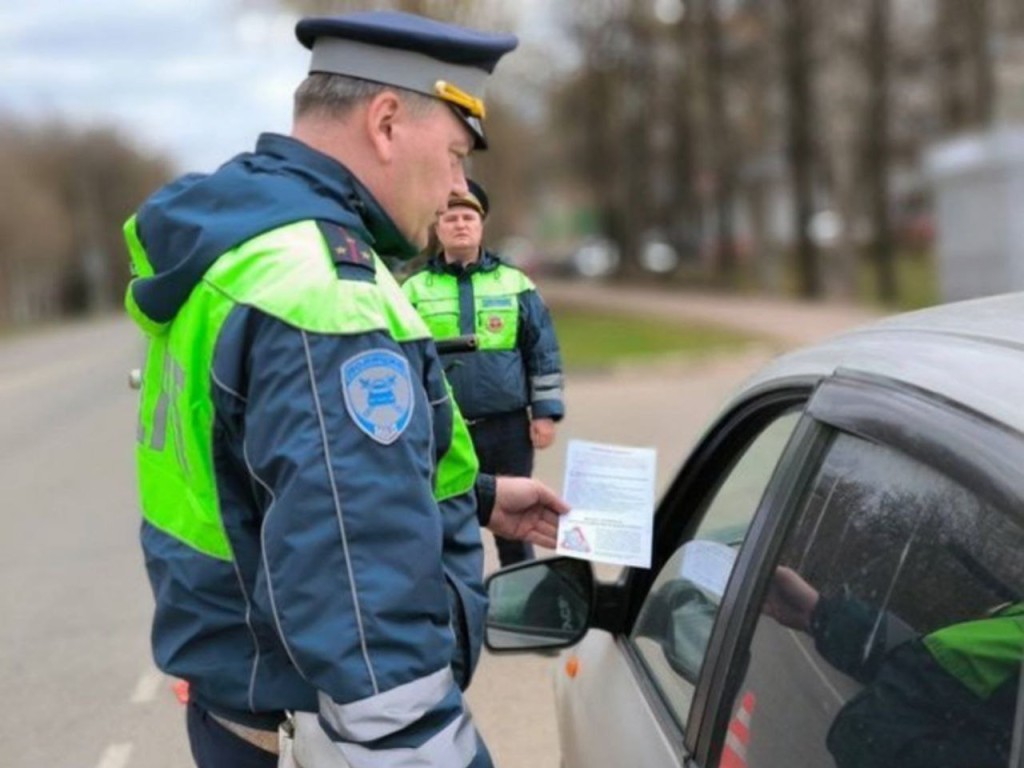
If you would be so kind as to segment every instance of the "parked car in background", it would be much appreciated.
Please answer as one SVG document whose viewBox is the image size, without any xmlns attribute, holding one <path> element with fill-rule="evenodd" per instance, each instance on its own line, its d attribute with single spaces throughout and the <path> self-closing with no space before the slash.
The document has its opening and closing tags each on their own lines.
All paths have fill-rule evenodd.
<svg viewBox="0 0 1024 768">
<path fill-rule="evenodd" d="M 555 673 L 561 755 L 564 768 L 627 766 L 718 768 L 931 768 L 1022 765 L 1021 661 L 1024 635 L 1024 293 L 939 307 L 899 316 L 778 359 L 744 386 L 717 418 L 682 467 L 657 508 L 651 569 L 625 569 L 615 583 L 598 583 L 587 562 L 558 557 L 509 568 L 489 578 L 488 646 L 497 651 L 565 648 Z"/>
<path fill-rule="evenodd" d="M 601 237 L 590 237 L 585 240 L 571 253 L 567 266 L 573 276 L 588 278 L 602 278 L 611 275 L 618 268 L 620 260 L 620 254 L 618 246 L 611 240 Z"/>
</svg>

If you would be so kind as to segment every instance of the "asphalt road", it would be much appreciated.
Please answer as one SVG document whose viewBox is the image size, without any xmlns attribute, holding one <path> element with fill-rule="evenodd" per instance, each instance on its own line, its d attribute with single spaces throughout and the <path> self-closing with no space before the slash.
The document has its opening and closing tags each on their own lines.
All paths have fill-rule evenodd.
<svg viewBox="0 0 1024 768">
<path fill-rule="evenodd" d="M 127 370 L 137 367 L 142 348 L 132 327 L 123 319 L 108 319 L 0 340 L 0 524 L 0 579 L 5 588 L 0 594 L 0 724 L 1 764 L 29 768 L 175 768 L 191 765 L 183 725 L 183 710 L 170 691 L 170 681 L 155 670 L 149 657 L 148 630 L 152 603 L 139 550 L 132 453 L 136 396 L 127 386 Z M 764 348 L 694 366 L 678 365 L 569 379 L 569 415 L 554 446 L 539 456 L 538 475 L 558 490 L 567 438 L 652 446 L 659 448 L 659 486 L 664 487 L 704 424 L 738 381 L 766 360 L 773 350 Z M 556 658 L 531 656 L 484 657 L 469 697 L 473 713 L 501 768 L 553 768 L 559 764 L 551 698 L 552 674 L 561 674 Z"/>
<path fill-rule="evenodd" d="M 107 320 L 76 327 L 42 331 L 0 344 L 0 486 L 3 490 L 0 576 L 0 680 L 4 684 L 0 701 L 0 764 L 30 768 L 123 768 L 130 766 L 165 768 L 188 765 L 187 747 L 178 724 L 182 714 L 149 658 L 147 634 L 151 603 L 137 540 L 138 521 L 133 480 L 134 393 L 127 387 L 127 371 L 136 365 L 140 347 L 130 326 L 122 320 Z"/>
</svg>

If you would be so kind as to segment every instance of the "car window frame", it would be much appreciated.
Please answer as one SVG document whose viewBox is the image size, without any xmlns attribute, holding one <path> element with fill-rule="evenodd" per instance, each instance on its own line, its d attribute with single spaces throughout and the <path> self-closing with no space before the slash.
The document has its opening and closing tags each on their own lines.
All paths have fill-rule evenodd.
<svg viewBox="0 0 1024 768">
<path fill-rule="evenodd" d="M 1024 662 L 1022 662 L 1022 672 L 1018 692 L 1016 720 L 1015 721 L 1011 747 L 1009 768 L 1024 768 L 1024 716 L 1021 711 L 1024 706 Z"/>
<path fill-rule="evenodd" d="M 659 572 L 675 551 L 693 537 L 718 489 L 732 471 L 741 455 L 772 421 L 793 410 L 802 412 L 782 456 L 787 453 L 806 416 L 803 412 L 812 396 L 817 379 L 813 377 L 794 377 L 757 388 L 715 420 L 691 452 L 660 501 L 655 513 L 652 560 L 650 569 L 629 568 L 624 570 L 617 585 L 621 601 L 620 623 L 612 629 L 619 647 L 639 687 L 667 738 L 679 746 L 681 759 L 692 753 L 701 718 L 694 719 L 694 713 L 705 709 L 696 697 L 701 688 L 699 680 L 686 725 L 681 727 L 672 714 L 668 703 L 652 678 L 645 662 L 629 638 L 642 606 Z M 688 515 L 673 514 L 674 510 L 690 508 Z M 713 467 L 716 462 L 721 463 L 724 453 L 729 459 L 720 467 Z M 709 643 L 707 656 L 715 652 L 715 646 Z M 724 595 L 720 615 L 726 610 Z M 706 676 L 707 668 L 701 671 L 700 680 Z"/>
<path fill-rule="evenodd" d="M 654 545 L 650 568 L 625 568 L 620 582 L 626 595 L 623 625 L 616 630 L 627 635 L 632 630 L 641 608 L 659 572 L 681 545 L 692 538 L 703 519 L 709 503 L 734 467 L 739 457 L 768 424 L 788 411 L 807 406 L 814 390 L 814 380 L 797 380 L 766 390 L 756 391 L 732 407 L 712 424 L 692 451 L 659 501 L 655 514 L 652 541 Z M 707 468 L 720 459 L 723 452 L 728 452 L 731 457 L 727 465 L 708 473 Z M 673 511 L 691 505 L 691 511 L 685 515 L 672 515 Z"/>
<path fill-rule="evenodd" d="M 714 666 L 702 672 L 685 739 L 695 739 L 691 753 L 695 765 L 710 766 L 719 758 L 714 748 L 722 743 L 731 713 L 727 711 L 745 675 L 747 656 L 760 605 L 774 563 L 836 435 L 844 432 L 887 447 L 930 467 L 1007 510 L 1020 509 L 1014 501 L 1024 498 L 1024 476 L 1008 457 L 1024 453 L 1024 435 L 964 405 L 900 381 L 876 375 L 841 369 L 819 383 L 756 513 L 722 603 L 708 648 Z M 1015 717 L 1015 734 L 1024 730 L 1024 685 L 1022 681 Z M 1013 739 L 1010 766 L 1023 765 L 1021 738 Z M 702 712 L 696 713 L 699 694 Z"/>
</svg>

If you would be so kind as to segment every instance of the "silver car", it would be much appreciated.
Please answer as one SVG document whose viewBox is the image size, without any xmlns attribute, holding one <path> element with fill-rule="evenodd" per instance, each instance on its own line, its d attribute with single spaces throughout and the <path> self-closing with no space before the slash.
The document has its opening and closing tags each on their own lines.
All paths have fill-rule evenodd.
<svg viewBox="0 0 1024 768">
<path fill-rule="evenodd" d="M 1022 765 L 1021 663 L 1024 639 L 1024 293 L 955 304 L 893 318 L 776 360 L 744 386 L 711 426 L 669 487 L 656 512 L 652 568 L 626 569 L 614 583 L 597 582 L 589 563 L 560 557 L 513 567 L 491 576 L 487 640 L 491 650 L 565 650 L 554 672 L 562 758 L 565 768 L 698 766 L 702 768 L 938 768 Z"/>
</svg>

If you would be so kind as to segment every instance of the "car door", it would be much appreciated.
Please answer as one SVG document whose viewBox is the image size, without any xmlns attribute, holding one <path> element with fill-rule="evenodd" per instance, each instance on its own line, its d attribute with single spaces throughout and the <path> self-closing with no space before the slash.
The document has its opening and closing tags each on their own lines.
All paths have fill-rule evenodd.
<svg viewBox="0 0 1024 768">
<path fill-rule="evenodd" d="M 886 379 L 842 373 L 823 384 L 809 404 L 803 425 L 803 460 L 778 474 L 770 487 L 723 601 L 731 606 L 714 627 L 709 642 L 715 661 L 705 665 L 695 697 L 693 762 L 703 768 L 904 768 L 1021 765 L 1020 669 L 1024 645 L 1024 475 L 1024 437 L 960 406 Z"/>
<path fill-rule="evenodd" d="M 762 391 L 733 409 L 719 421 L 693 453 L 657 510 L 651 570 L 626 569 L 618 592 L 623 599 L 622 626 L 609 631 L 593 630 L 571 653 L 556 678 L 562 760 L 566 768 L 635 765 L 654 767 L 681 765 L 695 739 L 686 740 L 696 692 L 718 607 L 754 514 L 784 452 L 800 422 L 803 406 L 811 391 L 809 383 Z"/>
</svg>

